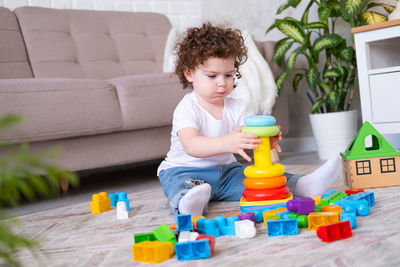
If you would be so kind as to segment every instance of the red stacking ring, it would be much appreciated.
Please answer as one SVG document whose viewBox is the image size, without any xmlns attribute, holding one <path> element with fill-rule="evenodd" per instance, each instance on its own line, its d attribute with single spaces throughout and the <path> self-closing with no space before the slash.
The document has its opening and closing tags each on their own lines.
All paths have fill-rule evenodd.
<svg viewBox="0 0 400 267">
<path fill-rule="evenodd" d="M 283 187 L 279 187 L 270 189 L 245 189 L 243 192 L 243 196 L 246 201 L 259 201 L 272 200 L 283 199 L 289 197 L 290 193 L 289 188 L 285 186 L 281 186 Z"/>
</svg>

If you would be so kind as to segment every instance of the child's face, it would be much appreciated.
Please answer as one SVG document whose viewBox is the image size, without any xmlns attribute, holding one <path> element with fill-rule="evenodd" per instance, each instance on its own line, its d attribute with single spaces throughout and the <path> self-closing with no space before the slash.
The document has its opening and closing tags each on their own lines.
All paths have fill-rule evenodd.
<svg viewBox="0 0 400 267">
<path fill-rule="evenodd" d="M 233 88 L 234 80 L 234 58 L 219 58 L 213 57 L 208 59 L 201 65 L 195 68 L 195 70 L 189 71 L 184 72 L 186 79 L 190 82 L 192 82 L 193 88 L 198 98 L 201 98 L 201 100 L 211 104 L 222 104 L 225 97 L 230 94 Z"/>
</svg>

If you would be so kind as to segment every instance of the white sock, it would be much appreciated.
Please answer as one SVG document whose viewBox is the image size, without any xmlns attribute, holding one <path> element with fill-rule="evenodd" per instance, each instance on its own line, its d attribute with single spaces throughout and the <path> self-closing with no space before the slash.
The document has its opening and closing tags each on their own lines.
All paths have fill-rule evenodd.
<svg viewBox="0 0 400 267">
<path fill-rule="evenodd" d="M 194 216 L 198 216 L 202 215 L 205 206 L 208 202 L 210 198 L 211 194 L 211 186 L 206 183 L 199 185 L 192 188 L 185 194 L 179 202 L 178 207 L 179 213 L 184 214 L 191 214 Z"/>
<path fill-rule="evenodd" d="M 336 180 L 340 176 L 342 172 L 342 167 L 341 158 L 338 156 L 328 160 L 321 166 L 313 172 L 300 178 L 294 189 L 294 194 L 300 196 L 309 197 L 314 196 L 318 196 L 324 193 Z"/>
</svg>

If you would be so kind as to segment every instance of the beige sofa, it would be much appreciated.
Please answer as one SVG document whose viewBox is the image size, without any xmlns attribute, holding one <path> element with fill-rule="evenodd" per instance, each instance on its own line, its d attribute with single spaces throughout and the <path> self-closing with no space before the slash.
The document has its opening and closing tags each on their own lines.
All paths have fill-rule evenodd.
<svg viewBox="0 0 400 267">
<path fill-rule="evenodd" d="M 170 74 L 162 72 L 162 66 L 164 47 L 171 25 L 167 17 L 161 14 L 106 11 L 62 10 L 36 7 L 21 7 L 12 11 L 0 7 L 0 116 L 11 113 L 23 114 L 27 120 L 12 131 L 0 132 L 0 139 L 17 144 L 25 139 L 30 140 L 32 150 L 39 150 L 58 147 L 63 151 L 52 161 L 67 169 L 76 171 L 115 166 L 163 158 L 168 150 L 170 143 L 170 127 L 173 110 L 185 92 L 181 87 L 177 79 Z M 271 43 L 265 43 L 266 52 L 270 53 Z M 0 153 L 8 153 L 8 150 L 2 149 Z"/>
</svg>

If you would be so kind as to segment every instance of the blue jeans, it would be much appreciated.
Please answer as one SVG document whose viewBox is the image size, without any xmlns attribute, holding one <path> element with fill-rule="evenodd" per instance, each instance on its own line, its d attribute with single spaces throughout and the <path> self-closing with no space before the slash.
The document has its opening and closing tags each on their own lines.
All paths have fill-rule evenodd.
<svg viewBox="0 0 400 267">
<path fill-rule="evenodd" d="M 163 191 L 167 198 L 170 206 L 174 214 L 178 214 L 178 205 L 180 200 L 186 193 L 190 189 L 194 186 L 203 183 L 207 183 L 211 185 L 211 196 L 210 201 L 239 201 L 245 188 L 242 181 L 246 178 L 243 173 L 244 167 L 238 162 L 232 162 L 231 164 L 219 166 L 214 166 L 205 168 L 191 167 L 172 167 L 161 171 L 159 174 L 160 183 L 162 187 Z M 298 180 L 302 175 L 286 173 L 285 171 L 284 175 L 287 179 L 287 183 L 286 185 L 292 193 Z"/>
</svg>

